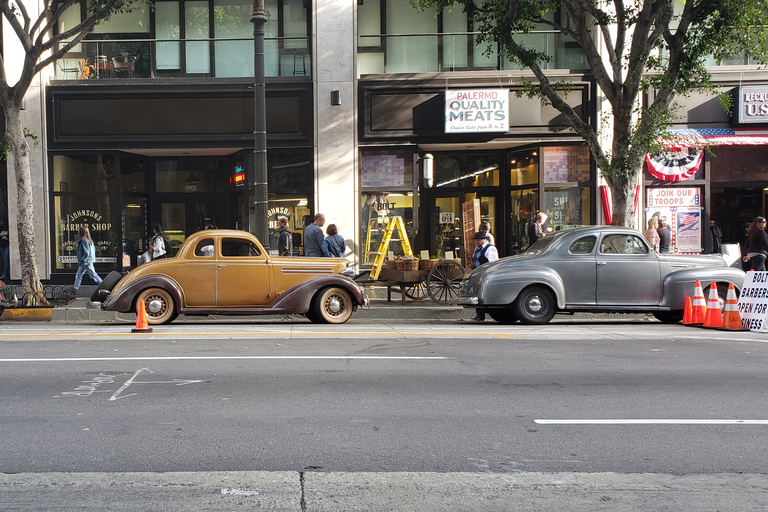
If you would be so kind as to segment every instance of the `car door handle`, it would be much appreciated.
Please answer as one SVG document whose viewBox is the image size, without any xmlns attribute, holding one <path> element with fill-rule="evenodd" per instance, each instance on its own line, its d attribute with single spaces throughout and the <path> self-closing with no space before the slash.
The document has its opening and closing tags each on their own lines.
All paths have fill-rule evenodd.
<svg viewBox="0 0 768 512">
<path fill-rule="evenodd" d="M 608 263 L 604 261 L 599 261 L 598 260 L 597 265 L 605 265 Z"/>
</svg>

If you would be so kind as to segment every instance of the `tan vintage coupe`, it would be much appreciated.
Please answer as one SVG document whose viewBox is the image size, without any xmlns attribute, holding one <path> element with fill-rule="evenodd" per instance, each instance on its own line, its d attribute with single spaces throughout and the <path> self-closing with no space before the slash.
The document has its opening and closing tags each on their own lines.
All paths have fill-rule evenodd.
<svg viewBox="0 0 768 512">
<path fill-rule="evenodd" d="M 115 279 L 106 279 L 96 294 L 103 302 L 102 309 L 107 311 L 136 312 L 140 301 L 144 300 L 149 324 L 161 324 L 171 322 L 178 314 L 191 315 L 204 315 L 305 314 L 312 322 L 333 323 L 345 323 L 357 308 L 366 303 L 365 293 L 350 276 L 354 274 L 343 258 L 271 257 L 256 238 L 248 232 L 232 230 L 206 230 L 189 235 L 174 257 L 156 260 L 137 267 L 114 283 Z"/>
</svg>

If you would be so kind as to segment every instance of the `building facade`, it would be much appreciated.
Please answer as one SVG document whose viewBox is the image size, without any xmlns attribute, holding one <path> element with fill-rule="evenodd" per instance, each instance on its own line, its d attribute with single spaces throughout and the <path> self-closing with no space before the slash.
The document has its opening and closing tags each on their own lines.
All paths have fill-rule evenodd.
<svg viewBox="0 0 768 512">
<path fill-rule="evenodd" d="M 547 212 L 553 229 L 606 222 L 599 178 L 587 146 L 569 130 L 557 110 L 517 94 L 533 75 L 500 58 L 497 49 L 477 46 L 463 12 L 416 13 L 406 0 L 332 0 L 321 4 L 304 0 L 267 0 L 266 5 L 267 145 L 270 240 L 264 245 L 275 245 L 278 216 L 289 217 L 296 254 L 302 254 L 303 228 L 320 212 L 347 240 L 349 257 L 362 269 L 370 266 L 389 217 L 402 216 L 413 248 L 443 257 L 449 251 L 459 258 L 466 254 L 462 210 L 469 201 L 478 200 L 480 220 L 489 222 L 501 255 L 511 255 L 527 247 L 527 226 L 538 211 Z M 254 146 L 253 43 L 250 0 L 157 0 L 154 8 L 112 17 L 40 78 L 28 95 L 26 116 L 41 142 L 33 156 L 40 272 L 52 281 L 70 282 L 76 269 L 77 226 L 88 223 L 97 248 L 97 269 L 101 274 L 134 267 L 155 222 L 161 224 L 176 248 L 189 234 L 210 224 L 223 228 L 252 230 L 255 223 L 253 155 Z M 638 226 L 657 211 L 649 200 L 682 191 L 699 196 L 684 208 L 663 211 L 670 221 L 698 212 L 700 226 L 715 216 L 731 238 L 739 238 L 741 225 L 751 216 L 764 213 L 768 172 L 761 172 L 763 145 L 723 147 L 705 155 L 700 168 L 684 181 L 666 181 L 646 170 L 637 217 Z M 571 84 L 566 100 L 595 127 L 602 103 L 577 45 L 556 33 L 541 30 L 528 36 L 551 55 L 550 74 Z M 501 125 L 449 128 L 446 123 L 451 98 L 466 98 L 478 91 L 489 91 L 505 108 Z M 689 98 L 677 128 L 734 128 L 739 124 L 708 98 Z M 733 62 L 718 75 L 724 89 L 765 84 L 768 77 L 747 63 Z M 62 15 L 60 31 L 75 24 L 87 14 L 79 4 Z M 19 278 L 18 253 L 14 249 L 15 218 L 12 205 L 7 211 L 11 226 L 12 277 Z M 422 172 L 426 154 L 433 156 L 431 187 Z M 698 250 L 707 251 L 708 231 L 698 229 Z M 7 204 L 14 204 L 13 179 L 8 176 Z M 684 248 L 697 251 L 689 228 L 685 240 Z M 734 215 L 734 196 L 738 196 L 739 213 Z M 9 42 L 3 53 L 14 52 Z M 13 36 L 5 29 L 4 42 Z"/>
</svg>

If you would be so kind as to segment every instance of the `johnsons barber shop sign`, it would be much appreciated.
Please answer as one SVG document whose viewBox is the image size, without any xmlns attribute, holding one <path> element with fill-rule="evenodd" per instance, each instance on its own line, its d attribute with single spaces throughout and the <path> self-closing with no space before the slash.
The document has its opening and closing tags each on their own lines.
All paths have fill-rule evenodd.
<svg viewBox="0 0 768 512">
<path fill-rule="evenodd" d="M 491 89 L 445 90 L 445 133 L 507 132 L 509 128 L 509 94 L 508 89 Z"/>
</svg>

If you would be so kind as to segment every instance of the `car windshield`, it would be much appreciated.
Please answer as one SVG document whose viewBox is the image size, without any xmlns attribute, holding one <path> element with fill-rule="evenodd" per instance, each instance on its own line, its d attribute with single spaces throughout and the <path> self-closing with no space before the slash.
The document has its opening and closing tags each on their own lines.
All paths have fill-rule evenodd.
<svg viewBox="0 0 768 512">
<path fill-rule="evenodd" d="M 526 252 L 542 252 L 546 251 L 549 246 L 553 243 L 555 238 L 551 236 L 545 236 L 539 240 L 531 246 L 530 246 Z"/>
</svg>

